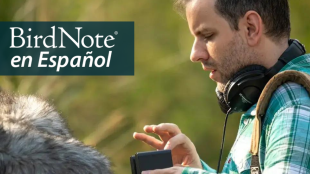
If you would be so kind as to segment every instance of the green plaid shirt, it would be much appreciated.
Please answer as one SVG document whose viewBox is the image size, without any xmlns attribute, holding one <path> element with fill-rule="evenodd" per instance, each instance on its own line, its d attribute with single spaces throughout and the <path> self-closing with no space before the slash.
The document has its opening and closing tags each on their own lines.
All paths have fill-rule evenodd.
<svg viewBox="0 0 310 174">
<path fill-rule="evenodd" d="M 310 173 L 310 98 L 307 92 L 303 87 L 296 83 L 288 82 L 279 87 L 273 95 L 270 102 L 266 115 L 263 122 L 259 153 L 260 155 L 260 166 L 263 174 L 274 174 L 278 173 L 285 174 L 306 173 Z M 249 153 L 250 149 L 252 131 L 256 105 L 253 105 L 246 113 L 242 115 L 237 136 L 225 163 L 222 173 L 237 174 L 237 173 L 246 174 L 250 174 L 251 154 Z M 281 71 L 288 70 L 295 70 L 304 72 L 310 74 L 310 54 L 308 54 L 297 58 L 288 63 Z M 206 164 L 202 160 L 203 170 L 186 167 L 182 174 L 204 174 L 213 173 L 217 172 Z"/>
</svg>

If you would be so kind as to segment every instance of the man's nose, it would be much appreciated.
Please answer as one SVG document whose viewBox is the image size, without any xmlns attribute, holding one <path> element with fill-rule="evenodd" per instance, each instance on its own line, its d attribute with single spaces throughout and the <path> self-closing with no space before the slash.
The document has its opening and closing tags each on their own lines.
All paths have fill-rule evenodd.
<svg viewBox="0 0 310 174">
<path fill-rule="evenodd" d="M 208 60 L 209 56 L 207 49 L 207 47 L 205 43 L 200 41 L 196 39 L 195 40 L 192 47 L 190 58 L 191 61 L 194 62 L 204 61 Z"/>
</svg>

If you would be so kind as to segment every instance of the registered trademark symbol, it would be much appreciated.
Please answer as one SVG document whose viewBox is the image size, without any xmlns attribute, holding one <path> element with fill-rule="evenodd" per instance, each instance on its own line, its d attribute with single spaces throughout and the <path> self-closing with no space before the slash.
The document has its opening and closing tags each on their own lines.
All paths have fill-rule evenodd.
<svg viewBox="0 0 310 174">
<path fill-rule="evenodd" d="M 118 35 L 118 31 L 115 31 L 114 34 L 117 35 Z"/>
</svg>

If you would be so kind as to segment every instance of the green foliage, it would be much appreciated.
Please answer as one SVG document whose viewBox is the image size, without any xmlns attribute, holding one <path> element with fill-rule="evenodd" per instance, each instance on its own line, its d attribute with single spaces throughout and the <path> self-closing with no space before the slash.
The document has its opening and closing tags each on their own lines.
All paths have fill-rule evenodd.
<svg viewBox="0 0 310 174">
<path fill-rule="evenodd" d="M 107 155 L 111 160 L 116 174 L 130 173 L 129 156 L 139 151 L 154 150 L 141 142 L 133 140 L 132 135 L 134 131 L 141 132 L 144 125 L 149 124 L 156 124 L 164 122 L 172 122 L 177 124 L 185 134 L 189 136 L 196 146 L 201 158 L 213 167 L 217 164 L 221 139 L 224 116 L 218 107 L 214 91 L 215 85 L 208 77 L 207 73 L 203 72 L 199 64 L 194 64 L 189 61 L 189 56 L 193 39 L 189 32 L 186 22 L 173 10 L 171 1 L 145 0 L 137 0 L 133 1 L 121 0 L 116 1 L 98 0 L 91 1 L 83 0 L 38 0 L 14 1 L 5 0 L 0 2 L 0 21 L 135 21 L 135 76 L 69 77 L 37 77 L 33 76 L 29 77 L 0 77 L 1 88 L 9 91 L 24 94 L 32 94 L 39 95 L 52 102 L 66 119 L 74 135 L 87 144 L 95 146 L 101 152 Z M 310 1 L 306 0 L 291 1 L 292 38 L 297 38 L 301 41 L 310 49 L 310 30 L 309 15 Z M 225 158 L 236 136 L 237 129 L 241 114 L 235 114 L 229 118 L 224 155 Z"/>
</svg>

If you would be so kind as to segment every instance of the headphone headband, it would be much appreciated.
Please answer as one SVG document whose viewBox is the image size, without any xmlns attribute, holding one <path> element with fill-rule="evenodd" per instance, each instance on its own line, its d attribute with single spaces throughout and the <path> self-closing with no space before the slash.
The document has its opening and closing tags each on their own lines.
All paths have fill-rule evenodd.
<svg viewBox="0 0 310 174">
<path fill-rule="evenodd" d="M 290 45 L 280 57 L 275 65 L 267 71 L 266 76 L 269 77 L 270 77 L 269 80 L 272 77 L 280 71 L 287 63 L 296 58 L 300 56 L 305 54 L 306 52 L 304 45 L 300 43 L 297 39 L 290 39 L 289 41 L 289 45 Z"/>
</svg>

